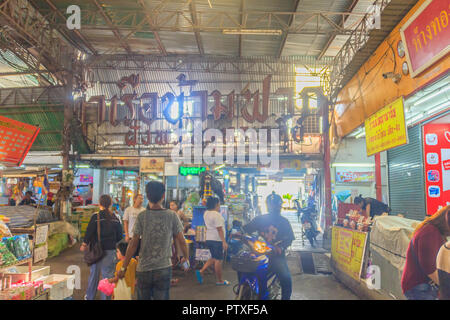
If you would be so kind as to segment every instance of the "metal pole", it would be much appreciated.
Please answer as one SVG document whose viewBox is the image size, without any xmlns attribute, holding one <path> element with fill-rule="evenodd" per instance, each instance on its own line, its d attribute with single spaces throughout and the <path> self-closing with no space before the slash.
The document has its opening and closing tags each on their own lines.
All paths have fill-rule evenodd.
<svg viewBox="0 0 450 320">
<path fill-rule="evenodd" d="M 323 122 L 323 135 L 324 157 L 324 168 L 325 202 L 325 208 L 326 230 L 332 227 L 332 206 L 331 183 L 330 156 L 329 122 L 329 106 L 328 102 L 322 106 L 323 112 L 322 116 Z"/>
<path fill-rule="evenodd" d="M 382 201 L 382 193 L 381 174 L 381 160 L 380 153 L 376 153 L 375 156 L 375 170 L 376 190 L 376 197 L 378 201 Z"/>
</svg>

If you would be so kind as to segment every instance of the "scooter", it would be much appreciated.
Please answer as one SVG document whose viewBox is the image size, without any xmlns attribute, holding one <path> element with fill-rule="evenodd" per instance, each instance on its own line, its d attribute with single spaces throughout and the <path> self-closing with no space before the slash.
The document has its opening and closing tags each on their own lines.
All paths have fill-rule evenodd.
<svg viewBox="0 0 450 320">
<path fill-rule="evenodd" d="M 310 243 L 313 248 L 315 248 L 315 242 L 317 242 L 316 238 L 319 233 L 316 223 L 317 215 L 315 209 L 312 207 L 308 207 L 306 208 L 300 209 L 301 213 L 301 222 L 305 231 L 305 234 Z"/>
<path fill-rule="evenodd" d="M 240 237 L 243 244 L 243 249 L 236 255 L 231 258 L 232 268 L 237 272 L 239 283 L 232 289 L 236 295 L 236 300 L 278 300 L 281 296 L 281 286 L 278 278 L 275 273 L 269 271 L 269 256 L 274 247 L 260 237 L 254 237 L 247 235 L 235 235 L 235 237 Z"/>
</svg>

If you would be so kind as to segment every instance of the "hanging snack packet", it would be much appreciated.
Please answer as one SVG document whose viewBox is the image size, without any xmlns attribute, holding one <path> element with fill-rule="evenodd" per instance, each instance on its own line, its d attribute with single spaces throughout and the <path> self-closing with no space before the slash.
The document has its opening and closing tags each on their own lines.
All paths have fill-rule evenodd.
<svg viewBox="0 0 450 320">
<path fill-rule="evenodd" d="M 9 251 L 6 245 L 2 242 L 0 242 L 0 266 L 6 266 L 11 265 L 17 262 L 17 260 L 13 254 Z"/>
<path fill-rule="evenodd" d="M 2 239 L 2 241 L 10 252 L 13 253 L 15 252 L 14 247 L 14 237 L 6 237 Z"/>
<path fill-rule="evenodd" d="M 0 238 L 7 237 L 11 237 L 12 235 L 9 229 L 5 223 L 0 219 Z"/>
<path fill-rule="evenodd" d="M 24 234 L 25 235 L 19 235 L 14 237 L 14 253 L 17 259 L 20 260 L 31 258 L 31 251 L 28 238 L 28 235 Z"/>
</svg>

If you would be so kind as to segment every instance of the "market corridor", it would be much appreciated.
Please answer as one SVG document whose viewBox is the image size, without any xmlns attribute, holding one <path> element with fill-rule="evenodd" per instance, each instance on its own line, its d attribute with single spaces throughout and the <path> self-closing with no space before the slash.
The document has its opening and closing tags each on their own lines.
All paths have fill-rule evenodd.
<svg viewBox="0 0 450 320">
<path fill-rule="evenodd" d="M 331 275 L 319 275 L 302 274 L 299 268 L 292 259 L 289 259 L 289 265 L 291 270 L 293 282 L 293 289 L 292 300 L 356 300 L 359 298 L 340 283 Z M 179 279 L 179 282 L 171 288 L 171 300 L 233 300 L 235 297 L 233 293 L 233 287 L 237 281 L 235 272 L 231 268 L 230 264 L 226 263 L 224 267 L 224 277 L 231 282 L 231 286 L 216 286 L 214 279 L 212 274 L 206 275 L 204 285 L 197 284 L 193 271 L 191 271 L 186 274 L 176 270 L 173 277 Z M 62 274 L 66 273 L 67 267 L 71 265 L 77 265 L 81 267 L 81 289 L 74 289 L 73 300 L 83 300 L 87 285 L 89 274 L 89 269 L 83 261 L 83 257 L 78 245 L 75 246 L 62 252 L 59 256 L 48 260 L 45 264 L 50 266 L 52 273 Z M 99 299 L 99 292 L 96 299 Z"/>
</svg>

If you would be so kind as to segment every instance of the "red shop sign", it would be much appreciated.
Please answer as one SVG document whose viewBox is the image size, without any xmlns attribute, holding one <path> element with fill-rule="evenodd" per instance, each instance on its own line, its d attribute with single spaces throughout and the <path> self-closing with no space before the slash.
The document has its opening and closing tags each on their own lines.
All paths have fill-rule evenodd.
<svg viewBox="0 0 450 320">
<path fill-rule="evenodd" d="M 423 126 L 423 148 L 424 152 L 425 186 L 427 210 L 427 215 L 433 215 L 439 208 L 450 204 L 450 123 L 444 123 L 442 124 L 427 124 Z"/>
<path fill-rule="evenodd" d="M 40 128 L 8 118 L 0 116 L 0 162 L 10 166 L 20 166 L 27 154 L 40 130 Z"/>
<path fill-rule="evenodd" d="M 411 76 L 414 77 L 444 56 L 450 51 L 450 0 L 427 0 L 401 28 L 400 30 L 403 42 L 405 46 L 409 68 L 411 71 Z"/>
</svg>

